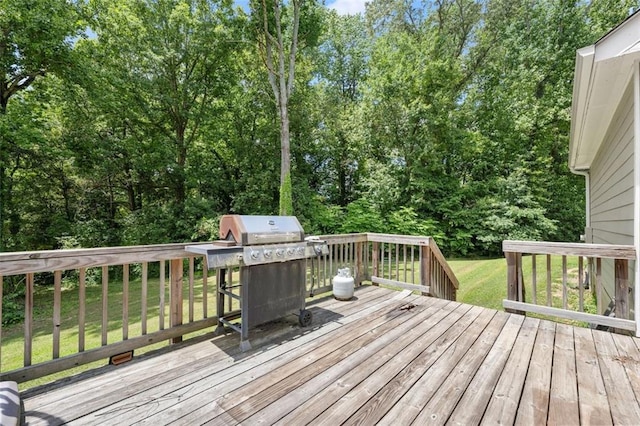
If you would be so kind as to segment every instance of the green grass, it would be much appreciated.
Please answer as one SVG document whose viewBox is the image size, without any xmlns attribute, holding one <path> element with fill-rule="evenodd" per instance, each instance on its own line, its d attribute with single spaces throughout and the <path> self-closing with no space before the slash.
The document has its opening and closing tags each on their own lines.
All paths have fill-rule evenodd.
<svg viewBox="0 0 640 426">
<path fill-rule="evenodd" d="M 502 310 L 502 301 L 506 296 L 507 292 L 506 279 L 506 261 L 503 257 L 496 259 L 455 259 L 448 262 L 459 281 L 459 287 L 457 293 L 457 300 L 464 303 L 496 309 Z"/>
<path fill-rule="evenodd" d="M 507 298 L 507 264 L 504 258 L 494 259 L 459 259 L 449 260 L 449 264 L 459 280 L 460 284 L 457 294 L 457 300 L 464 303 L 502 310 L 502 300 Z M 567 257 L 567 306 L 569 310 L 577 311 L 579 306 L 578 273 L 578 257 Z M 562 269 L 562 256 L 552 256 L 551 267 L 551 307 L 563 308 Z M 546 266 L 546 256 L 536 256 L 536 285 L 537 305 L 547 305 Z M 532 269 L 532 256 L 523 256 L 523 275 L 525 286 L 525 301 L 533 304 Z M 591 291 L 586 289 L 583 292 L 583 312 L 596 313 L 596 300 Z M 586 324 L 573 321 L 554 319 L 555 321 L 584 326 Z M 543 318 L 547 317 L 531 314 L 531 316 Z"/>
</svg>

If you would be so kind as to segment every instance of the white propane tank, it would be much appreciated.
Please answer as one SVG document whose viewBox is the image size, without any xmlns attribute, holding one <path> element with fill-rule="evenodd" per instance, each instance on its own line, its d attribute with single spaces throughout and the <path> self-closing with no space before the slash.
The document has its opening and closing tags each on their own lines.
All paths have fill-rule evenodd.
<svg viewBox="0 0 640 426">
<path fill-rule="evenodd" d="M 333 278 L 332 282 L 333 286 L 333 294 L 335 299 L 344 301 L 348 301 L 353 297 L 354 293 L 354 278 L 351 276 L 349 268 L 343 268 L 339 269 L 337 275 Z"/>
</svg>

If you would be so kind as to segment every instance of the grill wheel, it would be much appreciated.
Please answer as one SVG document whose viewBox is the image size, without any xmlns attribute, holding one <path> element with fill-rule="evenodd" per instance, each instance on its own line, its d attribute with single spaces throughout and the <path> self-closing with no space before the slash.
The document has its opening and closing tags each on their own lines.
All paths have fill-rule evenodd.
<svg viewBox="0 0 640 426">
<path fill-rule="evenodd" d="M 299 324 L 303 327 L 307 327 L 311 325 L 312 321 L 312 315 L 311 311 L 304 309 L 303 310 L 302 309 L 298 318 L 299 320 Z"/>
</svg>

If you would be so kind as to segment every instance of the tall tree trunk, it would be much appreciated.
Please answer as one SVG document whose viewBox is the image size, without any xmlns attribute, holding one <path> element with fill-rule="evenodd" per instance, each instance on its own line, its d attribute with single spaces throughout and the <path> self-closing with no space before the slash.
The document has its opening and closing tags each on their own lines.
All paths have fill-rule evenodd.
<svg viewBox="0 0 640 426">
<path fill-rule="evenodd" d="M 265 54 L 265 62 L 271 87 L 273 92 L 280 122 L 281 150 L 281 162 L 279 215 L 293 215 L 291 178 L 290 138 L 288 109 L 289 99 L 293 90 L 295 75 L 295 62 L 298 43 L 298 35 L 301 0 L 292 0 L 293 12 L 292 32 L 288 55 L 285 48 L 281 17 L 280 0 L 273 0 L 273 9 L 275 21 L 275 34 L 272 34 L 272 30 L 269 26 L 267 0 L 262 0 L 262 8 L 263 28 L 259 38 Z"/>
<path fill-rule="evenodd" d="M 4 230 L 5 212 L 6 201 L 5 190 L 5 176 L 6 170 L 5 163 L 7 155 L 6 154 L 6 143 L 4 134 L 0 134 L 0 252 L 4 252 L 5 248 L 5 234 Z M 8 97 L 5 99 L 4 93 L 0 93 L 0 120 L 5 119 Z M 4 87 L 0 83 L 0 88 Z M 0 301 L 1 303 L 1 296 Z"/>
</svg>

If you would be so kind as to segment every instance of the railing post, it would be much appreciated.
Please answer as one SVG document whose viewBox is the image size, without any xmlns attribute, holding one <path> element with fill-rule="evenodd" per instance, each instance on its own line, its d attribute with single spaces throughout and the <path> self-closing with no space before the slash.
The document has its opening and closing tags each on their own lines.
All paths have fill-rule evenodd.
<svg viewBox="0 0 640 426">
<path fill-rule="evenodd" d="M 521 254 L 514 252 L 505 252 L 505 256 L 507 263 L 507 299 L 509 300 L 522 302 L 521 297 L 524 296 L 522 277 L 520 269 L 521 263 Z M 508 312 L 524 315 L 526 312 L 510 309 L 504 309 Z"/>
<path fill-rule="evenodd" d="M 419 247 L 421 252 L 420 259 L 420 274 L 421 285 L 429 288 L 430 289 L 429 293 L 423 292 L 423 295 L 427 296 L 431 293 L 433 293 L 433 289 L 431 289 L 432 281 L 432 255 L 431 248 L 427 245 L 423 245 Z"/>
<path fill-rule="evenodd" d="M 629 319 L 629 305 L 628 301 L 629 295 L 628 268 L 628 259 L 615 259 L 615 317 L 623 319 Z"/>
<path fill-rule="evenodd" d="M 363 247 L 364 243 L 358 241 L 355 245 L 355 269 L 354 273 L 355 277 L 355 285 L 357 286 L 361 285 L 363 278 Z"/>
<path fill-rule="evenodd" d="M 375 278 L 379 276 L 379 243 L 377 242 L 373 242 L 372 253 L 372 274 Z M 374 282 L 373 285 L 378 285 L 378 284 Z"/>
<path fill-rule="evenodd" d="M 170 327 L 174 327 L 182 324 L 183 308 L 182 310 L 183 302 L 182 290 L 183 286 L 183 259 L 172 259 L 170 262 Z M 182 335 L 171 339 L 171 343 L 178 343 L 182 341 Z"/>
</svg>

